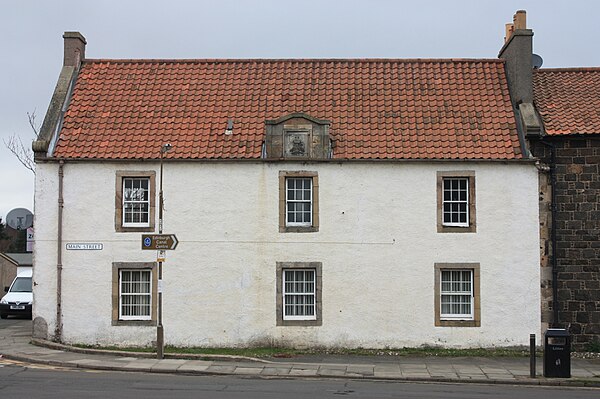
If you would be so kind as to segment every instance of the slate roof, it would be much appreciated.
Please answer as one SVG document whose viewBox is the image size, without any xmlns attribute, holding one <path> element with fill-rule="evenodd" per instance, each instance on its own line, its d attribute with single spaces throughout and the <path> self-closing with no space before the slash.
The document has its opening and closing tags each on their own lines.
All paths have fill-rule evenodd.
<svg viewBox="0 0 600 399">
<path fill-rule="evenodd" d="M 330 135 L 335 140 L 334 159 L 462 159 L 509 160 L 522 158 L 503 60 L 456 60 L 332 59 L 232 60 L 86 60 L 81 68 L 53 156 L 65 158 L 116 159 L 157 159 L 161 143 L 170 142 L 175 148 L 166 156 L 181 159 L 259 159 L 265 132 L 265 121 L 296 112 L 331 121 Z M 229 117 L 234 120 L 233 135 L 224 135 Z"/>
<path fill-rule="evenodd" d="M 534 99 L 536 106 L 542 117 L 546 133 L 550 135 L 591 134 L 600 134 L 600 68 L 564 68 L 560 69 L 541 69 L 534 72 L 533 77 Z"/>
</svg>

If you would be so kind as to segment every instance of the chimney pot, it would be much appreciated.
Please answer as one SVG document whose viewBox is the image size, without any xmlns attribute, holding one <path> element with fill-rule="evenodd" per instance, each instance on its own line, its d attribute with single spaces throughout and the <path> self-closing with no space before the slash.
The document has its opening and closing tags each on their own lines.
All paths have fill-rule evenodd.
<svg viewBox="0 0 600 399">
<path fill-rule="evenodd" d="M 513 32 L 514 32 L 514 24 L 510 23 L 506 23 L 508 24 L 505 24 L 505 37 L 504 39 L 506 43 L 510 38 L 511 37 Z"/>
<path fill-rule="evenodd" d="M 526 24 L 526 11 L 524 10 L 518 10 L 513 17 L 514 29 L 527 29 Z"/>
<path fill-rule="evenodd" d="M 80 64 L 85 58 L 85 48 L 87 43 L 85 37 L 81 33 L 77 32 L 66 32 L 63 34 L 64 44 L 64 55 L 63 66 L 73 66 L 79 68 Z"/>
</svg>

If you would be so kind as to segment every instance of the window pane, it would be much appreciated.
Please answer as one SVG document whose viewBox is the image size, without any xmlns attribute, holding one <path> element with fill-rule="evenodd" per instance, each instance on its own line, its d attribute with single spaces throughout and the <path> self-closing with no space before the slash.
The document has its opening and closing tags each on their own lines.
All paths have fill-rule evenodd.
<svg viewBox="0 0 600 399">
<path fill-rule="evenodd" d="M 444 206 L 444 213 L 443 217 L 444 219 L 444 223 L 450 223 L 451 221 L 451 204 L 447 203 L 445 203 Z"/>
<path fill-rule="evenodd" d="M 148 225 L 149 221 L 150 198 L 149 187 L 149 178 L 123 178 L 123 224 L 137 224 Z"/>
<path fill-rule="evenodd" d="M 459 215 L 454 209 L 453 212 L 451 215 L 452 223 L 458 223 L 460 222 Z"/>
<path fill-rule="evenodd" d="M 468 223 L 468 178 L 443 178 L 443 202 L 442 207 L 444 224 L 467 225 Z"/>
<path fill-rule="evenodd" d="M 286 223 L 289 225 L 310 225 L 312 222 L 312 178 L 286 178 L 286 208 L 287 212 L 286 217 Z"/>
<path fill-rule="evenodd" d="M 451 199 L 452 201 L 456 201 L 459 200 L 459 192 L 453 190 L 451 194 Z"/>
<path fill-rule="evenodd" d="M 120 270 L 120 277 L 121 279 L 120 284 L 120 316 L 129 319 L 149 319 L 151 312 L 151 271 L 147 270 Z"/>
<path fill-rule="evenodd" d="M 309 281 L 305 283 L 305 287 L 304 292 L 311 293 L 313 293 L 315 291 L 314 288 L 314 283 L 311 281 Z"/>
<path fill-rule="evenodd" d="M 440 300 L 441 308 L 441 314 L 445 317 L 459 316 L 462 317 L 471 317 L 473 312 L 472 305 L 473 299 L 472 282 L 473 270 L 442 270 L 440 274 L 441 282 L 441 296 Z"/>
</svg>

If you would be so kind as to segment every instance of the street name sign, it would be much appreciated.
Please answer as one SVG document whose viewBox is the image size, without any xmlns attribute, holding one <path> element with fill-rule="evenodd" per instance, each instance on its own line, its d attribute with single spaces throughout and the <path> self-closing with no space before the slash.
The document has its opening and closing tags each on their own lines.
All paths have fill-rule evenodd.
<svg viewBox="0 0 600 399">
<path fill-rule="evenodd" d="M 101 243 L 66 243 L 66 249 L 69 250 L 102 250 L 103 248 L 103 244 Z"/>
<path fill-rule="evenodd" d="M 175 234 L 157 234 L 149 235 L 144 234 L 142 237 L 142 250 L 175 250 L 178 244 L 178 241 Z"/>
</svg>

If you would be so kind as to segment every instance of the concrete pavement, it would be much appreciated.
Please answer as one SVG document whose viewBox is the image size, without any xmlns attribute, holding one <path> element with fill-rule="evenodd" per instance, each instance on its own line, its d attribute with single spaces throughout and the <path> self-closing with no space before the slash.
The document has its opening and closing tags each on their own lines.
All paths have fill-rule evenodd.
<svg viewBox="0 0 600 399">
<path fill-rule="evenodd" d="M 142 353 L 103 351 L 70 347 L 43 341 L 31 341 L 31 320 L 22 320 L 8 323 L 4 319 L 0 325 L 0 360 L 5 359 L 56 366 L 102 370 L 209 375 L 224 375 L 291 378 L 337 378 L 442 382 L 577 386 L 600 387 L 600 360 L 572 359 L 571 379 L 547 379 L 541 376 L 543 366 L 542 360 L 538 358 L 537 379 L 529 378 L 529 358 L 475 357 L 391 357 L 334 356 L 310 356 L 281 360 L 267 360 L 231 356 L 197 355 L 192 358 L 188 355 L 168 355 L 166 359 L 157 360 L 154 354 Z"/>
</svg>

